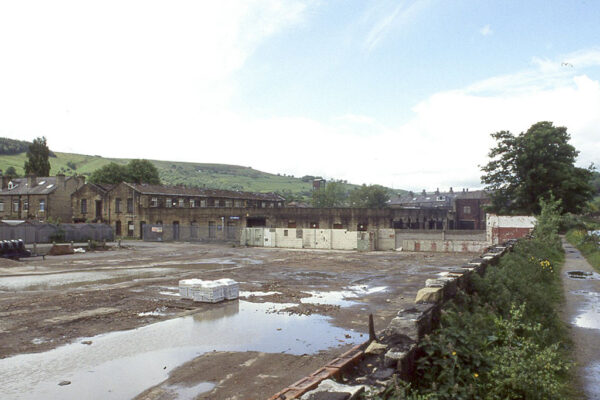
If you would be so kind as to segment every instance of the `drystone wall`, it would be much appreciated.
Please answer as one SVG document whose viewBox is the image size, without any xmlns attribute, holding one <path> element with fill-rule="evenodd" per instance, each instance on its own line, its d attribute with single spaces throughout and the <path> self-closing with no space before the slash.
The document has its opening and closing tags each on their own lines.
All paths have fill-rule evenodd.
<svg viewBox="0 0 600 400">
<path fill-rule="evenodd" d="M 432 332 L 439 324 L 442 306 L 446 302 L 454 297 L 459 289 L 466 289 L 473 274 L 484 275 L 488 266 L 495 265 L 504 254 L 512 249 L 517 240 L 508 240 L 504 244 L 487 248 L 480 256 L 460 267 L 449 271 L 447 275 L 426 281 L 424 287 L 417 292 L 414 306 L 401 310 L 385 329 L 378 334 L 370 333 L 375 338 L 353 348 L 310 375 L 298 381 L 271 397 L 270 400 L 293 399 L 316 399 L 310 395 L 325 392 L 341 394 L 346 393 L 357 393 L 364 389 L 364 385 L 356 385 L 357 382 L 375 382 L 380 385 L 386 385 L 395 372 L 400 378 L 408 380 L 414 372 L 420 343 L 424 336 Z M 348 384 L 339 384 L 331 380 L 339 380 L 343 376 Z M 363 376 L 349 377 L 357 371 L 363 372 Z"/>
</svg>

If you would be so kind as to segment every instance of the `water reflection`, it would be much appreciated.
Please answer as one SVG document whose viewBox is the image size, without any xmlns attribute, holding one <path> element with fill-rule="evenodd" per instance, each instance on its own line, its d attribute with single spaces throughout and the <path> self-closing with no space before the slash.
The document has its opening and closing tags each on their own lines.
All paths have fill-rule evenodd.
<svg viewBox="0 0 600 400">
<path fill-rule="evenodd" d="M 309 354 L 345 343 L 358 343 L 362 340 L 358 332 L 351 332 L 332 326 L 328 318 L 320 315 L 301 316 L 266 312 L 286 308 L 291 304 L 255 303 L 234 301 L 218 305 L 213 309 L 193 315 L 160 322 L 133 330 L 109 333 L 90 338 L 92 345 L 82 345 L 80 341 L 42 353 L 20 355 L 0 360 L 0 398 L 23 399 L 55 398 L 68 399 L 118 399 L 131 398 L 148 388 L 165 380 L 172 369 L 206 352 L 213 351 L 245 351 L 280 352 L 295 354 Z M 71 386 L 57 386 L 62 379 L 72 381 Z"/>
</svg>

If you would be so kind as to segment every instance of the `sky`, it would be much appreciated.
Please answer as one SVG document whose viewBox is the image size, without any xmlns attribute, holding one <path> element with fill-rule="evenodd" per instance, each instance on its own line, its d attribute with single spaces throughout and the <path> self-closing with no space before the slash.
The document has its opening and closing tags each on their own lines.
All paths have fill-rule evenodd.
<svg viewBox="0 0 600 400">
<path fill-rule="evenodd" d="M 242 165 L 272 173 L 312 175 L 411 190 L 480 187 L 481 170 L 494 143 L 489 134 L 502 130 L 521 133 L 540 120 L 567 127 L 573 145 L 580 151 L 577 166 L 600 162 L 600 2 L 589 0 L 540 1 L 432 0 L 299 0 L 189 1 L 185 0 L 21 1 L 0 0 L 0 136 L 24 140 L 45 136 L 51 150 L 112 157 L 139 158 Z"/>
</svg>

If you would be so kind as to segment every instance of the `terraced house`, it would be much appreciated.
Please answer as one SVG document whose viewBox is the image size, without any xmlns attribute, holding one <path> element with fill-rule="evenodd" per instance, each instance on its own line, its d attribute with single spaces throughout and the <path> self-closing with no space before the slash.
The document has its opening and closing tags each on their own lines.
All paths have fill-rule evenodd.
<svg viewBox="0 0 600 400">
<path fill-rule="evenodd" d="M 70 202 L 71 195 L 79 188 L 85 184 L 85 178 L 81 176 L 73 177 L 65 177 L 65 175 L 59 175 L 52 177 L 38 177 L 31 175 L 25 178 L 12 178 L 8 176 L 2 176 L 2 181 L 0 189 L 0 219 L 13 220 L 29 220 L 70 222 L 72 218 L 72 210 Z"/>
<path fill-rule="evenodd" d="M 284 207 L 284 198 L 273 193 L 257 193 L 189 187 L 127 183 L 122 183 L 110 186 L 87 184 L 77 190 L 71 197 L 73 222 L 105 222 L 113 227 L 117 236 L 142 238 L 145 226 L 151 232 L 162 231 L 163 226 L 173 230 L 173 237 L 183 239 L 205 234 L 209 238 L 222 238 L 233 232 L 238 233 L 241 218 L 247 214 L 244 210 L 255 209 L 270 209 Z"/>
</svg>

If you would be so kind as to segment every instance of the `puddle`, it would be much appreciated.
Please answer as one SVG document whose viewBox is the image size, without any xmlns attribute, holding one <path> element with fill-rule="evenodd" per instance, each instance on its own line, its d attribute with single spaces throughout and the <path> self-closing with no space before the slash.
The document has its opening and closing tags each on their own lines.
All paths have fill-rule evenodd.
<svg viewBox="0 0 600 400">
<path fill-rule="evenodd" d="M 193 399 L 199 394 L 211 391 L 215 386 L 215 384 L 210 382 L 203 382 L 197 385 L 189 387 L 179 385 L 167 386 L 162 386 L 162 390 L 163 389 L 176 400 L 184 400 Z"/>
<path fill-rule="evenodd" d="M 321 291 L 304 291 L 312 296 L 310 297 L 301 299 L 301 303 L 312 304 L 317 304 L 338 305 L 341 307 L 348 307 L 359 303 L 355 300 L 349 300 L 358 298 L 358 297 L 380 292 L 384 291 L 388 288 L 384 286 L 370 288 L 364 285 L 355 285 L 347 288 L 346 290 L 325 292 Z"/>
<path fill-rule="evenodd" d="M 584 372 L 585 390 L 587 394 L 589 399 L 600 399 L 600 362 L 596 362 L 585 368 Z"/>
<path fill-rule="evenodd" d="M 575 318 L 572 323 L 577 326 L 582 328 L 595 329 L 600 330 L 600 302 L 596 301 L 594 302 L 588 302 L 585 306 Z"/>
<path fill-rule="evenodd" d="M 254 351 L 296 354 L 310 354 L 345 343 L 356 344 L 364 340 L 358 332 L 348 331 L 331 325 L 328 317 L 315 314 L 308 316 L 283 313 L 267 313 L 291 306 L 292 304 L 252 303 L 241 300 L 216 305 L 210 310 L 192 315 L 159 322 L 133 330 L 108 333 L 89 338 L 81 338 L 72 343 L 43 353 L 23 354 L 0 360 L 0 398 L 22 399 L 43 398 L 80 399 L 120 399 L 131 398 L 145 390 L 165 380 L 172 369 L 206 352 L 215 351 Z M 57 386 L 63 380 L 72 381 L 69 386 Z M 81 341 L 87 339 L 93 342 L 88 346 L 81 346 Z"/>
<path fill-rule="evenodd" d="M 28 276 L 4 277 L 0 278 L 0 291 L 42 290 L 49 289 L 81 286 L 90 284 L 111 283 L 117 283 L 127 281 L 134 277 L 138 278 L 149 277 L 160 275 L 170 272 L 170 269 L 154 269 L 150 270 L 142 268 L 135 269 L 103 271 L 77 272 Z"/>
<path fill-rule="evenodd" d="M 595 272 L 581 271 L 576 270 L 572 271 L 567 271 L 567 274 L 570 278 L 575 279 L 592 279 L 596 280 L 600 279 L 600 274 L 599 274 Z"/>
<path fill-rule="evenodd" d="M 269 296 L 283 293 L 276 291 L 246 291 L 240 290 L 239 292 L 239 296 L 242 297 L 253 297 L 251 296 L 262 297 Z"/>
<path fill-rule="evenodd" d="M 142 312 L 138 313 L 138 316 L 142 317 L 147 316 L 164 316 L 166 315 L 165 310 L 166 312 L 166 307 L 163 306 L 163 307 L 156 308 L 155 310 L 146 312 Z"/>
</svg>

